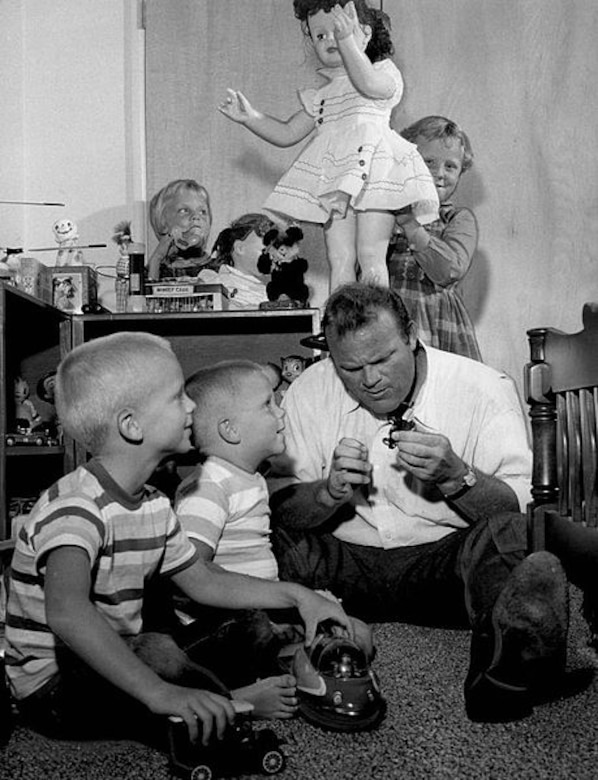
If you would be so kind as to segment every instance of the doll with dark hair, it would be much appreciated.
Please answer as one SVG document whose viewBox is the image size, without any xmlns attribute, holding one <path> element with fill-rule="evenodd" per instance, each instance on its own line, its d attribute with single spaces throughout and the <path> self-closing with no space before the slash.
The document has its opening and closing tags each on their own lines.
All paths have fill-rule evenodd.
<svg viewBox="0 0 598 780">
<path fill-rule="evenodd" d="M 257 309 L 261 303 L 267 299 L 266 284 L 268 277 L 262 274 L 258 268 L 258 260 L 264 248 L 264 236 L 274 227 L 274 223 L 266 215 L 258 213 L 248 213 L 240 216 L 220 232 L 212 248 L 209 267 L 200 272 L 199 280 L 205 283 L 216 283 L 224 285 L 229 293 L 229 309 Z"/>
<path fill-rule="evenodd" d="M 323 226 L 332 289 L 355 280 L 357 266 L 362 279 L 388 284 L 386 254 L 397 211 L 408 207 L 421 224 L 436 220 L 438 212 L 438 198 L 430 175 L 415 146 L 394 132 L 389 125 L 391 111 L 401 100 L 403 89 L 402 75 L 390 58 L 393 52 L 389 18 L 383 11 L 369 6 L 365 0 L 294 0 L 294 10 L 320 64 L 321 86 L 300 92 L 301 108 L 287 120 L 280 120 L 258 111 L 241 92 L 230 89 L 219 111 L 261 138 L 279 147 L 289 147 L 311 136 L 310 140 L 265 202 L 264 209 L 283 216 L 289 221 L 312 222 Z"/>
</svg>

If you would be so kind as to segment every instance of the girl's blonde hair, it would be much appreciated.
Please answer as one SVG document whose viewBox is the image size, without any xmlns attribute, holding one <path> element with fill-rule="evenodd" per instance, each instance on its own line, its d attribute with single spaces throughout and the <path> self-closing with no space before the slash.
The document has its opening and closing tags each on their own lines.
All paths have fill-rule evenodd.
<svg viewBox="0 0 598 780">
<path fill-rule="evenodd" d="M 159 356 L 174 355 L 170 343 L 160 336 L 142 332 L 118 332 L 86 342 L 69 352 L 59 365 L 56 376 L 55 391 L 56 410 L 65 432 L 94 455 L 100 453 L 106 442 L 114 414 L 126 406 L 135 407 L 142 406 L 151 391 L 148 387 L 147 366 Z"/>
<path fill-rule="evenodd" d="M 418 139 L 423 138 L 427 141 L 438 140 L 445 141 L 455 139 L 459 141 L 463 149 L 462 173 L 472 167 L 474 155 L 469 138 L 456 122 L 442 116 L 432 115 L 418 120 L 401 131 L 400 135 L 410 142 L 417 144 Z"/>
</svg>

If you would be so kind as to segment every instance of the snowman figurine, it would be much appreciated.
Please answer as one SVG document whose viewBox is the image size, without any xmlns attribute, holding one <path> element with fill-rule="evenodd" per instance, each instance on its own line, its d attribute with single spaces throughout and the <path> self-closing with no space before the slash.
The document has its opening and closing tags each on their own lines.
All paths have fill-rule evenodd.
<svg viewBox="0 0 598 780">
<path fill-rule="evenodd" d="M 58 245 L 58 250 L 55 265 L 57 267 L 80 265 L 84 263 L 82 250 L 77 245 L 79 238 L 77 225 L 70 219 L 63 218 L 55 221 L 52 227 L 55 240 Z"/>
</svg>

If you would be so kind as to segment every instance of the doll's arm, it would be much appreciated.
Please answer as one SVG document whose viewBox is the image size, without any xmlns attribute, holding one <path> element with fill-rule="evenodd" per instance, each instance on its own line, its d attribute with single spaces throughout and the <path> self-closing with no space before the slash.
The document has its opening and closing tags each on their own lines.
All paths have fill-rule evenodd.
<svg viewBox="0 0 598 780">
<path fill-rule="evenodd" d="M 398 216 L 397 221 L 401 226 L 410 245 L 414 258 L 431 281 L 441 286 L 448 286 L 461 280 L 469 269 L 478 241 L 478 228 L 475 216 L 469 209 L 459 209 L 447 223 L 439 236 L 431 235 L 412 215 Z"/>
<path fill-rule="evenodd" d="M 353 2 L 349 2 L 343 9 L 339 6 L 331 10 L 335 17 L 334 24 L 334 33 L 344 65 L 355 88 L 363 94 L 374 99 L 387 99 L 393 96 L 396 85 L 389 73 L 374 68 L 372 63 L 367 56 L 358 46 L 355 38 L 355 34 L 359 27 L 356 11 Z"/>
<path fill-rule="evenodd" d="M 257 136 L 279 147 L 289 147 L 304 139 L 315 127 L 314 119 L 303 109 L 286 120 L 279 120 L 256 110 L 242 92 L 227 89 L 227 97 L 219 106 L 219 111 L 233 121 L 244 125 Z"/>
</svg>

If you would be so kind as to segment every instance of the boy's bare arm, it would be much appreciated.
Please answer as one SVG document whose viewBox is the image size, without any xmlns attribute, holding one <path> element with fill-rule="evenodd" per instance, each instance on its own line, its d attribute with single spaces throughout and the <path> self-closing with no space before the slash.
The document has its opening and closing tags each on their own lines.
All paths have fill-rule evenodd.
<svg viewBox="0 0 598 780">
<path fill-rule="evenodd" d="M 163 680 L 134 654 L 125 642 L 103 617 L 90 600 L 91 578 L 90 562 L 85 550 L 75 546 L 65 546 L 52 551 L 48 554 L 45 587 L 47 620 L 50 628 L 77 656 L 108 681 L 144 704 L 155 714 L 179 715 L 187 722 L 192 738 L 198 736 L 197 719 L 203 723 L 203 738 L 207 742 L 214 726 L 219 736 L 223 734 L 227 721 L 232 722 L 234 715 L 230 702 L 224 697 L 212 693 L 174 685 Z"/>
<path fill-rule="evenodd" d="M 306 641 L 308 645 L 313 641 L 320 623 L 327 620 L 332 620 L 346 630 L 349 635 L 353 634 L 352 624 L 340 605 L 297 583 L 271 581 L 259 578 L 229 572 L 214 564 L 197 559 L 194 564 L 173 575 L 172 580 L 189 597 L 199 603 L 207 605 L 235 609 L 297 608 L 305 625 Z"/>
</svg>

